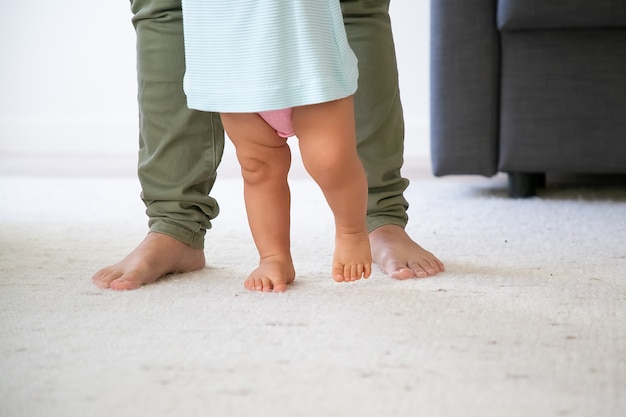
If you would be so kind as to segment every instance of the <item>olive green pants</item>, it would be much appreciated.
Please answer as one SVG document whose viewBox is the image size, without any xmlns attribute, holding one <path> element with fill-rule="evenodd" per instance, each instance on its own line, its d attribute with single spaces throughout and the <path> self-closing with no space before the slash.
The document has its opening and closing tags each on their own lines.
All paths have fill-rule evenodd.
<svg viewBox="0 0 626 417">
<path fill-rule="evenodd" d="M 130 0 L 137 40 L 138 95 L 140 126 L 138 173 L 151 231 L 169 235 L 195 248 L 203 249 L 205 232 L 219 212 L 217 201 L 209 196 L 223 152 L 224 134 L 219 115 L 187 109 L 182 83 L 185 68 L 181 0 Z M 406 225 L 408 204 L 402 195 L 409 182 L 400 175 L 403 157 L 404 123 L 399 93 L 396 59 L 388 12 L 389 0 L 346 0 L 341 2 L 350 45 L 359 59 L 359 86 L 355 98 L 358 151 L 367 173 L 369 188 L 368 211 L 368 227 L 370 231 L 385 224 Z"/>
</svg>

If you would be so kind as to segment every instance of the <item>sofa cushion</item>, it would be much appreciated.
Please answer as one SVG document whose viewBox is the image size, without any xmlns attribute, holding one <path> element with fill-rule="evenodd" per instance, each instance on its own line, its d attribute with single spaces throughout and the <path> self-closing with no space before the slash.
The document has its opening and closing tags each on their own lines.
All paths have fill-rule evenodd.
<svg viewBox="0 0 626 417">
<path fill-rule="evenodd" d="M 626 27 L 626 1 L 622 0 L 498 0 L 497 20 L 498 28 L 504 30 L 582 28 L 617 27 Z"/>
</svg>

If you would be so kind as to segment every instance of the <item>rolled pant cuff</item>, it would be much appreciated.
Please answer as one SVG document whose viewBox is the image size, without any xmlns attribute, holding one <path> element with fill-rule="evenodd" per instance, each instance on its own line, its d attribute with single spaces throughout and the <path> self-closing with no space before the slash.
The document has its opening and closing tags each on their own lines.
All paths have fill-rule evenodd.
<svg viewBox="0 0 626 417">
<path fill-rule="evenodd" d="M 367 220 L 368 233 L 369 233 L 378 228 L 387 225 L 395 225 L 405 228 L 408 221 L 408 217 L 402 218 L 395 217 L 389 216 L 377 216 L 372 218 L 368 217 Z"/>
<path fill-rule="evenodd" d="M 150 232 L 152 232 L 164 234 L 174 238 L 194 249 L 204 249 L 204 241 L 206 230 L 200 230 L 196 232 L 193 232 L 175 225 L 170 224 L 168 223 L 161 222 L 150 225 Z"/>
</svg>

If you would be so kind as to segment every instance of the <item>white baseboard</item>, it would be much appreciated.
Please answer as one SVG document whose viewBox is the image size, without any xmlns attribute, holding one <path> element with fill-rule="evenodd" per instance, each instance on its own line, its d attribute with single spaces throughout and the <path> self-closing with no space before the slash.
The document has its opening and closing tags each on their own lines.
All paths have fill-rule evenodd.
<svg viewBox="0 0 626 417">
<path fill-rule="evenodd" d="M 405 159 L 416 158 L 429 158 L 430 154 L 430 131 L 428 122 L 414 123 L 407 122 L 405 129 Z"/>
</svg>

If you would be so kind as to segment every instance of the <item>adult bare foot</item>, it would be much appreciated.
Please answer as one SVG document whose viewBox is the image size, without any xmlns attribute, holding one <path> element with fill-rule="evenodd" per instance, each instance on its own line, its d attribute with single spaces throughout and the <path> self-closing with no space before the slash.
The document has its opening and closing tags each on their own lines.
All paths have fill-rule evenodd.
<svg viewBox="0 0 626 417">
<path fill-rule="evenodd" d="M 295 271 L 291 257 L 277 257 L 268 257 L 261 259 L 259 265 L 248 277 L 244 283 L 245 288 L 253 291 L 272 292 L 282 292 L 286 291 L 288 285 L 292 283 L 295 279 Z"/>
<path fill-rule="evenodd" d="M 338 233 L 335 239 L 335 248 L 333 260 L 332 273 L 333 279 L 338 282 L 348 282 L 370 277 L 371 269 L 372 259 L 370 245 L 366 232 L 358 233 L 345 234 Z"/>
<path fill-rule="evenodd" d="M 382 268 L 383 272 L 393 278 L 400 279 L 406 279 L 415 277 L 422 278 L 432 276 L 445 270 L 443 263 L 436 258 L 433 254 L 423 248 L 411 239 L 402 227 L 395 225 L 385 225 L 376 229 L 369 233 L 369 237 L 372 250 L 373 261 Z"/>
<path fill-rule="evenodd" d="M 129 290 L 138 288 L 143 285 L 152 283 L 167 274 L 188 272 L 201 269 L 205 266 L 204 252 L 199 249 L 194 249 L 172 237 L 158 233 L 149 233 L 141 244 L 136 248 L 120 262 L 99 271 L 93 276 L 92 280 L 98 287 L 119 290 Z"/>
</svg>

